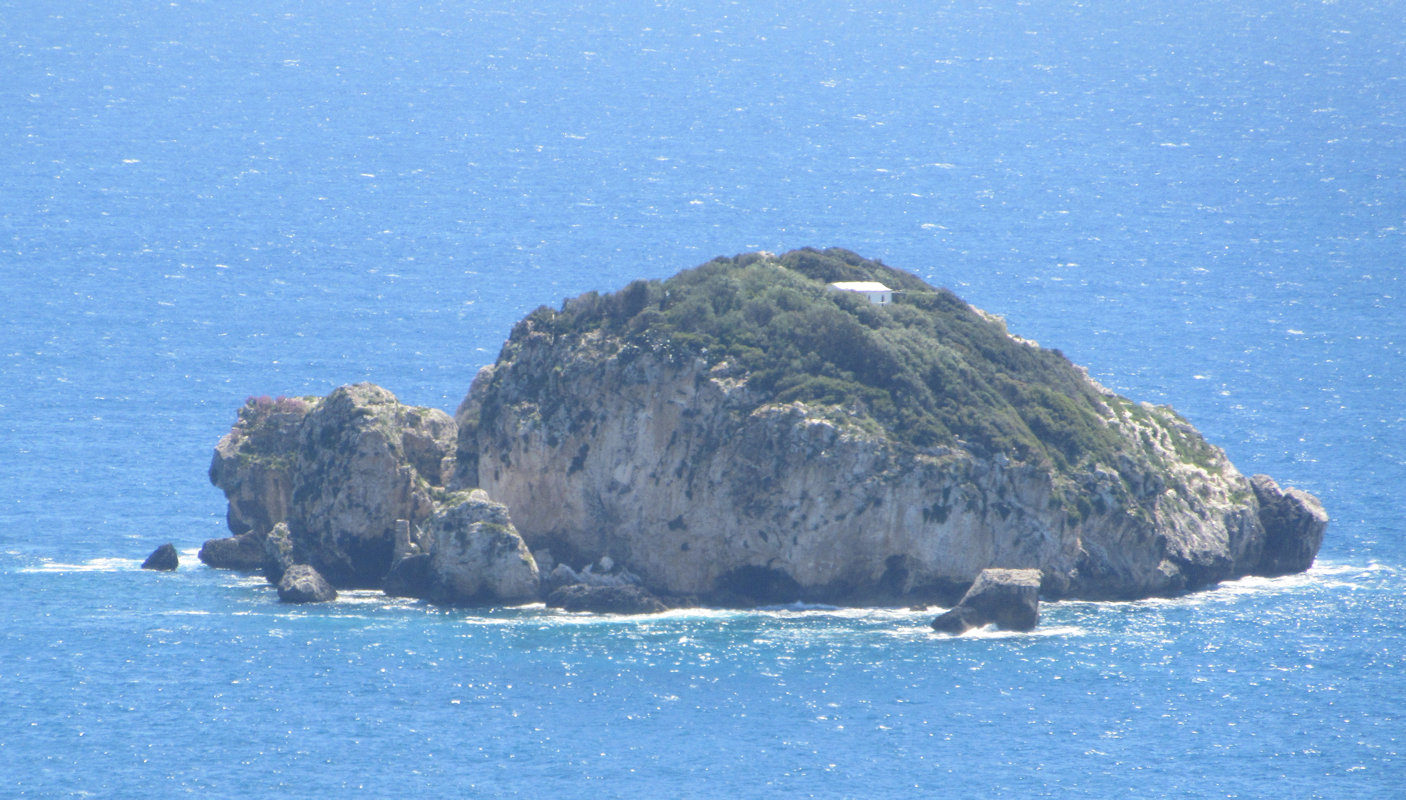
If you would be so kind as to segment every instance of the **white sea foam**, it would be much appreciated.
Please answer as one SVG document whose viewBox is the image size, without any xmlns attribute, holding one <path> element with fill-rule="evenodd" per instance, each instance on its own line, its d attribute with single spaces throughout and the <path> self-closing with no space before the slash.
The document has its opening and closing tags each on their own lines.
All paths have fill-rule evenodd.
<svg viewBox="0 0 1406 800">
<path fill-rule="evenodd" d="M 22 568 L 18 571 L 26 573 L 63 573 L 86 572 L 117 572 L 139 568 L 142 562 L 137 559 L 109 557 L 101 557 L 75 563 L 60 562 L 45 558 L 38 564 Z"/>
<path fill-rule="evenodd" d="M 669 621 L 699 619 L 719 620 L 741 618 L 750 612 L 742 610 L 696 608 L 673 609 L 653 614 L 606 614 L 591 612 L 572 612 L 543 608 L 540 615 L 498 621 L 515 623 L 530 622 L 537 624 L 548 622 L 552 624 L 577 625 L 641 625 Z"/>
<path fill-rule="evenodd" d="M 759 611 L 787 611 L 794 612 L 817 611 L 836 611 L 841 610 L 841 607 L 828 604 L 818 603 L 809 603 L 797 601 L 792 603 L 763 606 L 758 608 Z"/>
<path fill-rule="evenodd" d="M 391 605 L 388 601 L 400 599 L 389 597 L 379 590 L 369 589 L 357 589 L 353 590 L 338 590 L 337 603 L 341 605 L 364 606 L 376 606 Z"/>
<path fill-rule="evenodd" d="M 1306 574 L 1313 577 L 1328 577 L 1380 575 L 1393 576 L 1400 571 L 1396 568 L 1373 559 L 1364 564 L 1353 564 L 1325 561 L 1317 561 L 1311 569 Z"/>
<path fill-rule="evenodd" d="M 962 634 L 961 636 L 952 638 L 998 639 L 1023 638 L 1046 638 L 1055 637 L 1064 638 L 1085 635 L 1086 631 L 1078 626 L 1064 625 L 1055 626 L 1040 626 L 1030 631 L 1017 631 L 1001 630 L 992 626 L 988 626 Z"/>
</svg>

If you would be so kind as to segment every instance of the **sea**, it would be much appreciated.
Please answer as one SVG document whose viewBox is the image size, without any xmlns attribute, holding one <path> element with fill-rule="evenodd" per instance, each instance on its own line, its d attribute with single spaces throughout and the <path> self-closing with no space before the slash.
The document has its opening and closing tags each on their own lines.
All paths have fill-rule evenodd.
<svg viewBox="0 0 1406 800">
<path fill-rule="evenodd" d="M 713 797 L 1406 798 L 1406 4 L 1399 0 L 633 0 L 0 1 L 0 797 Z M 1305 575 L 1240 580 L 1186 596 L 1134 602 L 1052 602 L 1034 633 L 932 634 L 930 611 L 793 606 L 747 611 L 687 610 L 640 618 L 568 614 L 543 607 L 445 609 L 360 591 L 315 608 L 282 606 L 261 578 L 205 568 L 194 556 L 202 541 L 225 535 L 225 501 L 205 475 L 214 446 L 248 396 L 324 394 L 340 385 L 373 380 L 408 402 L 452 411 L 520 317 L 577 294 L 670 275 L 723 254 L 843 246 L 951 289 L 1134 400 L 1173 405 L 1238 465 L 1318 495 L 1333 518 L 1317 562 Z M 176 573 L 140 571 L 142 558 L 167 541 L 182 554 Z"/>
</svg>

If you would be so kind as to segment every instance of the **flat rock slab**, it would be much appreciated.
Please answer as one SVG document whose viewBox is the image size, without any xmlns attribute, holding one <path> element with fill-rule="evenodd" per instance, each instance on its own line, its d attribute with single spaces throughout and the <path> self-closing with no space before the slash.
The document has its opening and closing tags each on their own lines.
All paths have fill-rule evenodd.
<svg viewBox="0 0 1406 800">
<path fill-rule="evenodd" d="M 263 536 L 253 533 L 245 533 L 237 536 L 207 540 L 202 547 L 198 555 L 199 559 L 210 567 L 248 571 L 256 571 L 262 568 L 265 556 L 264 551 Z"/>
<path fill-rule="evenodd" d="M 669 609 L 657 596 L 637 586 L 600 586 L 577 583 L 558 588 L 548 596 L 546 603 L 549 607 L 557 607 L 567 611 L 586 611 L 598 613 L 631 614 L 659 613 Z"/>
</svg>

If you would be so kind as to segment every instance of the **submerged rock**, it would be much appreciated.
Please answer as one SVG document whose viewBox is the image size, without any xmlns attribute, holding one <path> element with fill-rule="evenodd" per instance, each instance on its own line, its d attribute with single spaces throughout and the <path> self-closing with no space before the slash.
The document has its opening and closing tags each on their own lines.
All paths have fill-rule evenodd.
<svg viewBox="0 0 1406 800">
<path fill-rule="evenodd" d="M 150 554 L 140 567 L 143 569 L 161 571 L 175 571 L 179 565 L 179 555 L 173 544 L 167 543 L 160 546 Z"/>
<path fill-rule="evenodd" d="M 285 571 L 277 586 L 277 591 L 280 601 L 293 604 L 328 602 L 335 600 L 338 596 L 336 591 L 317 570 L 307 564 L 293 564 Z"/>
<path fill-rule="evenodd" d="M 994 569 L 984 569 L 955 607 L 934 620 L 932 626 L 936 631 L 954 634 L 991 624 L 1003 630 L 1022 631 L 1033 630 L 1039 623 L 1039 593 L 1041 578 L 1039 571 L 1032 569 Z"/>
</svg>

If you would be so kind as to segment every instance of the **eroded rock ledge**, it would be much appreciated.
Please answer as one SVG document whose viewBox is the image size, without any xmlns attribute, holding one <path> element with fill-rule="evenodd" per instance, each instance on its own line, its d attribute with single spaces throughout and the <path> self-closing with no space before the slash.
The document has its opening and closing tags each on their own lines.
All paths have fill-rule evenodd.
<svg viewBox="0 0 1406 800">
<path fill-rule="evenodd" d="M 723 258 L 659 284 L 639 282 L 614 295 L 590 295 L 536 311 L 516 327 L 494 366 L 483 369 L 456 415 L 401 404 L 390 392 L 370 384 L 342 387 L 327 397 L 249 401 L 217 448 L 209 477 L 228 497 L 231 538 L 207 543 L 200 557 L 211 565 L 280 572 L 307 563 L 339 587 L 372 587 L 446 603 L 528 603 L 610 567 L 614 589 L 560 594 L 643 608 L 690 602 L 730 605 L 815 601 L 850 604 L 954 603 L 990 567 L 1037 575 L 1042 596 L 1119 599 L 1176 593 L 1251 574 L 1276 575 L 1309 568 L 1328 520 L 1316 498 L 1262 476 L 1247 478 L 1173 410 L 1128 401 L 1099 386 L 1059 354 L 1008 334 L 1002 322 L 909 275 L 842 250 Z M 882 308 L 825 284 L 850 280 L 879 281 L 903 291 Z"/>
</svg>

